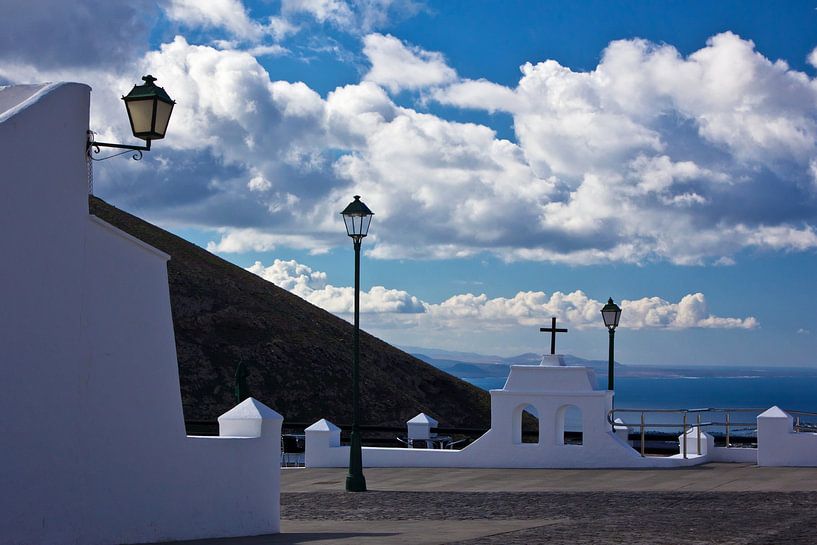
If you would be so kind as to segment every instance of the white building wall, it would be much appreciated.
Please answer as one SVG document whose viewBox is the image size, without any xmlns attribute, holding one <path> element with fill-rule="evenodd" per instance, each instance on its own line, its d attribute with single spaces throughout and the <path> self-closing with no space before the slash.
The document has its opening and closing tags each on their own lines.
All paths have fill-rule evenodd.
<svg viewBox="0 0 817 545">
<path fill-rule="evenodd" d="M 279 482 L 280 416 L 251 399 L 255 411 L 246 416 L 261 433 L 247 438 L 189 438 L 185 436 L 166 267 L 168 256 L 88 214 L 85 148 L 90 88 L 76 83 L 43 87 L 22 105 L 0 114 L 0 166 L 2 173 L 0 207 L 0 301 L 0 364 L 4 378 L 0 406 L 0 544 L 110 544 L 272 533 L 279 529 Z M 6 93 L 0 90 L 0 110 Z"/>
<path fill-rule="evenodd" d="M 81 303 L 85 221 L 81 213 L 87 214 L 87 191 L 79 175 L 85 169 L 83 133 L 87 125 L 89 87 L 70 84 L 50 93 L 44 88 L 38 107 L 29 107 L 0 122 L 0 167 L 2 173 L 0 207 L 0 298 L 3 310 L 0 314 L 0 362 L 4 376 L 0 406 L 0 435 L 3 439 L 0 460 L 0 531 L 9 543 L 62 542 L 62 533 L 77 534 L 82 529 L 81 502 L 67 492 L 85 487 L 86 475 L 77 470 L 83 455 L 78 439 L 83 419 L 78 410 L 82 402 L 82 385 L 88 374 L 78 372 L 78 361 L 67 360 L 66 355 L 79 355 L 83 344 Z M 60 116 L 50 115 L 54 111 L 65 112 Z M 70 413 L 74 418 L 61 418 Z"/>
</svg>

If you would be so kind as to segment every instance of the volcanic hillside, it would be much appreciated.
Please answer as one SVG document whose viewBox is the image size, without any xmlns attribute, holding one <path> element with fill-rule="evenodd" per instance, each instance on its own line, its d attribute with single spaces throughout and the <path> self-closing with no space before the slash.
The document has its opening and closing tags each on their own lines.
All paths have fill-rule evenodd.
<svg viewBox="0 0 817 545">
<path fill-rule="evenodd" d="M 323 417 L 338 424 L 351 423 L 351 371 L 353 326 L 291 293 L 176 236 L 91 196 L 90 213 L 170 255 L 168 275 L 185 419 L 212 420 L 235 404 L 234 377 L 237 364 L 243 360 L 248 367 L 249 393 L 284 415 L 286 421 L 311 423 Z M 488 427 L 490 414 L 488 394 L 409 355 L 368 334 L 361 331 L 361 419 L 363 424 L 400 425 L 421 411 L 432 415 L 445 427 Z"/>
</svg>

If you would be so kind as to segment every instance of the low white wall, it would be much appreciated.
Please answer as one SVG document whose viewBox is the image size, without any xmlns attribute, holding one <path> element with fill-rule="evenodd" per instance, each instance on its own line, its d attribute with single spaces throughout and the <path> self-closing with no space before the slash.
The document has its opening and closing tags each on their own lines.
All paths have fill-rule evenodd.
<svg viewBox="0 0 817 545">
<path fill-rule="evenodd" d="M 704 431 L 699 432 L 694 426 L 679 437 L 679 454 L 667 457 L 642 457 L 622 437 L 626 430 L 622 425 L 613 433 L 605 418 L 612 405 L 612 392 L 595 390 L 581 368 L 514 366 L 503 390 L 491 390 L 491 429 L 476 441 L 460 451 L 424 449 L 363 447 L 363 464 L 367 467 L 558 468 L 622 468 L 691 466 L 707 462 L 756 463 L 762 466 L 817 466 L 817 433 L 794 433 L 791 416 L 775 406 L 758 416 L 758 448 L 730 447 L 715 447 L 713 437 Z M 347 467 L 349 459 L 349 447 L 340 446 L 340 429 L 323 419 L 306 430 L 306 466 L 311 467 Z M 563 444 L 565 407 L 575 407 L 582 412 L 582 445 Z M 521 443 L 522 410 L 531 405 L 539 416 L 539 443 Z M 686 440 L 686 460 L 683 455 Z M 525 388 L 539 388 L 533 392 Z"/>
<path fill-rule="evenodd" d="M 699 442 L 697 427 L 692 427 L 686 432 L 687 450 L 687 456 L 692 456 L 700 454 L 706 455 L 707 461 L 714 462 L 747 463 L 757 463 L 757 448 L 732 447 L 716 447 L 714 443 L 714 437 L 708 433 L 702 430 L 700 436 L 700 453 L 698 447 Z M 679 445 L 679 455 L 682 456 L 684 447 L 683 442 L 684 438 L 684 434 L 678 435 Z"/>
<path fill-rule="evenodd" d="M 797 432 L 793 431 L 793 421 L 792 416 L 775 406 L 757 416 L 758 439 L 757 462 L 759 466 L 806 466 L 813 467 L 817 466 L 817 434 Z"/>
<path fill-rule="evenodd" d="M 715 462 L 744 463 L 752 463 L 756 464 L 758 459 L 758 449 L 745 447 L 715 447 L 709 452 L 710 461 Z"/>
<path fill-rule="evenodd" d="M 474 442 L 461 450 L 362 447 L 363 467 L 439 467 L 462 468 L 628 468 L 651 467 L 679 467 L 695 465 L 708 461 L 708 457 L 691 455 L 686 459 L 679 457 L 642 457 L 628 445 L 616 437 L 612 432 L 608 432 L 609 444 L 600 451 L 586 445 L 511 444 L 498 442 L 490 431 Z M 324 440 L 318 440 L 307 431 L 306 440 L 306 467 L 347 467 L 349 463 L 349 446 L 329 447 Z"/>
<path fill-rule="evenodd" d="M 612 392 L 594 389 L 593 375 L 585 368 L 546 366 L 513 366 L 504 389 L 491 391 L 491 429 L 463 450 L 453 450 L 363 447 L 363 464 L 367 467 L 554 468 L 598 468 L 677 467 L 699 464 L 708 460 L 706 454 L 700 456 L 690 453 L 688 457 L 643 457 L 613 431 L 605 419 L 612 405 Z M 306 467 L 346 467 L 349 461 L 349 447 L 340 447 L 340 429 L 323 420 L 306 429 Z M 564 444 L 565 415 L 569 406 L 581 411 L 582 445 Z M 523 443 L 521 439 L 522 411 L 529 405 L 534 407 L 539 419 L 539 443 Z"/>
<path fill-rule="evenodd" d="M 519 370 L 514 367 L 504 389 L 491 391 L 492 428 L 485 434 L 461 451 L 426 449 L 363 447 L 363 465 L 368 467 L 555 468 L 602 468 L 679 467 L 711 462 L 753 463 L 770 466 L 817 466 L 817 433 L 794 433 L 791 416 L 774 406 L 758 417 L 758 448 L 715 447 L 712 435 L 694 426 L 679 436 L 679 454 L 667 457 L 643 457 L 622 438 L 627 429 L 620 425 L 614 434 L 605 418 L 612 404 L 612 392 L 591 390 L 581 368 L 547 367 L 526 367 Z M 306 430 L 306 467 L 346 467 L 349 462 L 349 447 L 340 445 L 340 429 L 323 419 Z M 582 445 L 563 444 L 565 407 L 575 407 L 582 412 Z M 522 410 L 531 405 L 539 416 L 539 443 L 521 443 Z M 529 387 L 539 387 L 540 391 L 523 391 Z"/>
</svg>

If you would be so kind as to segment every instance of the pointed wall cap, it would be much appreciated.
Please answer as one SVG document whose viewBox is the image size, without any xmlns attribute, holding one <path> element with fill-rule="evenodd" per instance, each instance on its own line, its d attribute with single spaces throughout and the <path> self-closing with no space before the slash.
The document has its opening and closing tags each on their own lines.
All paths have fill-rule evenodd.
<svg viewBox="0 0 817 545">
<path fill-rule="evenodd" d="M 777 406 L 773 406 L 760 414 L 757 418 L 790 418 L 790 415 L 781 409 Z"/>
<path fill-rule="evenodd" d="M 320 419 L 320 420 L 311 425 L 304 430 L 307 431 L 332 431 L 330 432 L 338 431 L 342 430 L 337 426 L 331 422 L 325 419 Z"/>
<path fill-rule="evenodd" d="M 278 420 L 283 421 L 283 416 L 278 413 L 253 397 L 249 397 L 225 413 L 218 417 L 218 421 L 227 420 Z"/>
<path fill-rule="evenodd" d="M 424 413 L 420 413 L 414 417 L 406 422 L 409 424 L 428 424 L 432 427 L 436 427 L 438 425 L 438 421 L 432 417 L 429 416 Z"/>
</svg>

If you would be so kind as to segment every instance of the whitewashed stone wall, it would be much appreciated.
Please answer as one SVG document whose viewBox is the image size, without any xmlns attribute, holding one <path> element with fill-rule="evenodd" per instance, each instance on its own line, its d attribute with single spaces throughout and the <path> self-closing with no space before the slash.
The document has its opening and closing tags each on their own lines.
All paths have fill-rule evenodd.
<svg viewBox="0 0 817 545">
<path fill-rule="evenodd" d="M 0 89 L 0 253 L 4 262 L 0 270 L 0 368 L 3 378 L 0 397 L 0 539 L 4 545 L 114 544 L 270 533 L 279 530 L 279 483 L 280 415 L 251 399 L 225 415 L 221 438 L 185 437 L 166 266 L 168 256 L 88 214 L 85 148 L 90 88 L 77 83 Z"/>
<path fill-rule="evenodd" d="M 363 447 L 363 462 L 365 467 L 448 467 L 583 468 L 620 467 L 674 467 L 694 465 L 708 461 L 708 455 L 691 453 L 686 460 L 680 454 L 672 457 L 642 457 L 607 424 L 607 415 L 612 406 L 613 392 L 595 389 L 595 377 L 592 370 L 581 367 L 563 367 L 558 356 L 545 357 L 541 366 L 513 366 L 503 390 L 491 390 L 491 429 L 463 450 L 388 448 Z M 340 429 L 323 419 L 306 430 L 306 467 L 344 467 L 348 465 L 350 447 L 340 446 Z M 564 444 L 565 415 L 570 406 L 581 412 L 583 445 Z M 521 434 L 522 412 L 529 405 L 534 407 L 539 419 L 539 443 L 523 443 Z"/>
</svg>

